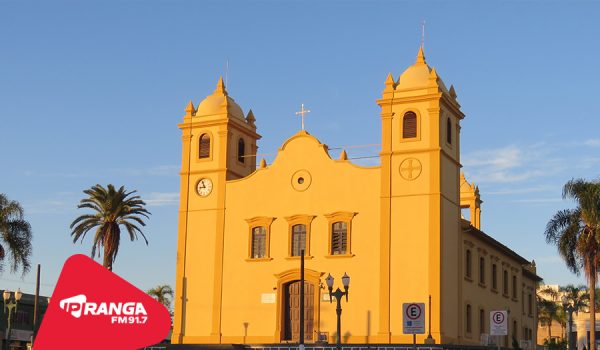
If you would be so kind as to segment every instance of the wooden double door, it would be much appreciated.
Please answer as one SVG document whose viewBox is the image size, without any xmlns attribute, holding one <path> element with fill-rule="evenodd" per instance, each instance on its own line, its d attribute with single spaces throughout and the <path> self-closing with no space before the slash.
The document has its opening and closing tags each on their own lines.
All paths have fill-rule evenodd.
<svg viewBox="0 0 600 350">
<path fill-rule="evenodd" d="M 298 342 L 300 338 L 300 291 L 301 281 L 293 281 L 285 285 L 283 329 L 283 340 L 287 341 Z M 315 313 L 314 296 L 314 285 L 305 281 L 304 296 L 304 333 L 305 341 L 312 341 L 314 336 L 314 317 Z"/>
</svg>

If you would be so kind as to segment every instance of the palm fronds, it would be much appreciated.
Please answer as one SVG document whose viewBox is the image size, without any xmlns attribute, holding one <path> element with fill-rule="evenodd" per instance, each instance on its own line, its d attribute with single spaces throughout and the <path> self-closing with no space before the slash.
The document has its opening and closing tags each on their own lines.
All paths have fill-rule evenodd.
<svg viewBox="0 0 600 350">
<path fill-rule="evenodd" d="M 571 271 L 579 275 L 582 269 L 589 285 L 590 324 L 595 324 L 595 290 L 600 259 L 600 181 L 588 181 L 581 179 L 573 179 L 565 184 L 563 188 L 563 198 L 573 200 L 576 204 L 576 208 L 558 211 L 550 220 L 546 226 L 545 235 L 547 242 L 556 245 L 559 253 Z M 593 331 L 590 335 L 590 343 L 595 345 L 595 335 Z"/>
<path fill-rule="evenodd" d="M 0 273 L 3 269 L 4 263 L 7 258 L 10 266 L 10 271 L 14 273 L 20 269 L 22 270 L 24 276 L 30 269 L 31 264 L 29 259 L 32 252 L 32 232 L 30 224 L 24 218 L 24 211 L 18 202 L 8 199 L 5 194 L 0 193 Z"/>
<path fill-rule="evenodd" d="M 119 250 L 121 235 L 121 226 L 125 227 L 131 241 L 137 240 L 140 235 L 148 245 L 148 240 L 140 228 L 146 225 L 143 218 L 149 218 L 150 212 L 145 208 L 145 204 L 138 195 L 135 195 L 136 191 L 127 192 L 123 186 L 117 190 L 111 183 L 105 188 L 98 184 L 89 189 L 82 191 L 88 196 L 80 201 L 78 208 L 83 209 L 90 209 L 92 213 L 79 216 L 70 225 L 73 242 L 82 241 L 88 232 L 94 230 L 94 235 L 91 253 L 91 257 L 100 256 L 102 250 L 104 256 L 102 265 L 111 270 Z"/>
</svg>

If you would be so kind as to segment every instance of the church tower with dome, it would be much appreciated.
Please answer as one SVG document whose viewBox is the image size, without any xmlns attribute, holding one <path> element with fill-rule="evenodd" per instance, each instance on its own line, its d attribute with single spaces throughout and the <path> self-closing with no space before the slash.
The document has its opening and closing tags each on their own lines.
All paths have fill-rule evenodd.
<svg viewBox="0 0 600 350">
<path fill-rule="evenodd" d="M 499 340 L 507 347 L 514 337 L 526 348 L 535 337 L 535 286 L 538 280 L 534 265 L 480 229 L 480 190 L 460 173 L 460 127 L 463 117 L 454 87 L 447 88 L 435 69 L 428 65 L 421 47 L 415 62 L 396 79 L 388 74 L 379 104 L 381 108 L 381 142 L 380 165 L 368 167 L 353 164 L 344 151 L 338 159 L 331 158 L 328 146 L 303 129 L 289 138 L 280 148 L 272 164 L 256 164 L 257 142 L 260 138 L 252 111 L 245 114 L 228 94 L 221 78 L 215 91 L 195 107 L 191 101 L 179 127 L 183 132 L 175 308 L 172 340 L 174 344 L 266 344 L 298 342 L 302 326 L 307 344 L 322 341 L 333 343 L 336 338 L 336 310 L 324 285 L 328 274 L 339 280 L 345 273 L 351 277 L 348 302 L 343 304 L 342 342 L 353 344 L 399 344 L 412 342 L 412 336 L 403 333 L 403 303 L 427 303 L 427 322 L 436 343 L 476 345 L 488 341 L 490 310 L 509 310 L 510 335 Z M 304 324 L 300 325 L 300 251 L 305 251 Z M 429 334 L 417 335 L 417 343 L 423 343 Z M 462 219 L 461 208 L 473 214 Z"/>
</svg>

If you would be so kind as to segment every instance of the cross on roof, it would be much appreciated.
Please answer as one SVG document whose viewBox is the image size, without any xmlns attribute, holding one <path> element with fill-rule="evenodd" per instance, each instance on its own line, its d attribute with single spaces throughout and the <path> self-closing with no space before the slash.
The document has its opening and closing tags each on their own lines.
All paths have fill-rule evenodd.
<svg viewBox="0 0 600 350">
<path fill-rule="evenodd" d="M 425 21 L 424 19 L 421 23 L 422 35 L 421 42 L 421 46 L 424 50 L 425 34 Z"/>
<path fill-rule="evenodd" d="M 304 108 L 304 104 L 301 104 L 301 111 L 295 113 L 295 115 L 300 115 L 301 117 L 301 126 L 302 130 L 305 130 L 304 123 L 304 118 L 306 113 L 310 113 L 311 111 Z"/>
</svg>

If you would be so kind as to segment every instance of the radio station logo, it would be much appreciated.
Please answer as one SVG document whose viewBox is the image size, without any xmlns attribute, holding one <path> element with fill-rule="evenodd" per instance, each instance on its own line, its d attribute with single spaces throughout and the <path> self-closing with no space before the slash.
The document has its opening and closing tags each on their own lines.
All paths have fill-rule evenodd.
<svg viewBox="0 0 600 350">
<path fill-rule="evenodd" d="M 141 302 L 107 302 L 102 302 L 98 303 L 92 302 L 88 302 L 85 294 L 79 295 L 64 299 L 59 302 L 60 308 L 69 313 L 76 318 L 83 316 L 111 316 L 111 323 L 126 324 L 143 324 L 147 322 L 148 318 L 148 313 Z"/>
<path fill-rule="evenodd" d="M 163 342 L 168 335 L 171 324 L 171 318 L 166 307 L 138 288 L 84 255 L 75 255 L 66 260 L 52 296 L 53 301 L 49 305 L 33 345 L 36 350 L 76 350 L 80 349 L 93 350 L 133 350 L 147 347 Z M 69 336 L 65 337 L 64 329 L 69 329 Z"/>
</svg>

